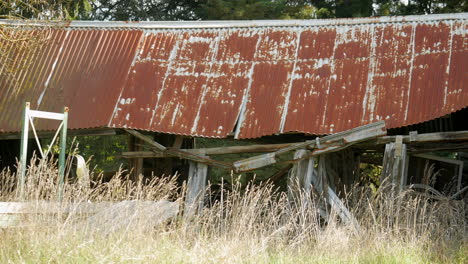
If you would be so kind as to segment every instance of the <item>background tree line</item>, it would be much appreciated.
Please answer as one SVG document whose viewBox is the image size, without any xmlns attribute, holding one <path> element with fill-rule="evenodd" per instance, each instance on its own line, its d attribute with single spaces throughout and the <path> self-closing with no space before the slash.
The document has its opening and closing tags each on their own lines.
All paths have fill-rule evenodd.
<svg viewBox="0 0 468 264">
<path fill-rule="evenodd" d="M 468 1 L 464 0 L 0 0 L 0 16 L 7 17 L 18 17 L 38 19 L 98 20 L 154 21 L 161 20 L 242 20 L 265 19 L 302 19 L 359 17 L 401 15 L 468 12 Z"/>
</svg>

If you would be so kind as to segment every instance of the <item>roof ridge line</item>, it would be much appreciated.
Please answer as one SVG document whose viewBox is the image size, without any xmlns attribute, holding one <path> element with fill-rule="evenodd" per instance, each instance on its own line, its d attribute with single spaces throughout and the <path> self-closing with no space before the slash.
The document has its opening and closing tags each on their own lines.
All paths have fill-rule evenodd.
<svg viewBox="0 0 468 264">
<path fill-rule="evenodd" d="M 142 21 L 140 22 L 126 21 L 64 21 L 6 20 L 0 19 L 0 25 L 3 25 L 48 26 L 46 25 L 85 28 L 118 28 L 141 29 L 181 29 L 212 28 L 231 28 L 254 27 L 296 27 L 342 25 L 375 24 L 385 23 L 424 22 L 443 20 L 459 20 L 468 19 L 468 13 L 450 13 L 448 14 L 414 15 L 406 16 L 394 16 L 355 18 L 321 19 L 297 20 L 243 20 L 197 21 Z"/>
</svg>

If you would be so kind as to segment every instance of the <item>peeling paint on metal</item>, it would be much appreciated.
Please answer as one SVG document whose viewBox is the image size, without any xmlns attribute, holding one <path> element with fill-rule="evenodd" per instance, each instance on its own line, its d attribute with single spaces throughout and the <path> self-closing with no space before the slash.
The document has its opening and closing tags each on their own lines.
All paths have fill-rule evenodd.
<svg viewBox="0 0 468 264">
<path fill-rule="evenodd" d="M 12 78 L 0 70 L 0 132 L 18 132 L 22 103 L 27 100 L 38 104 L 31 107 L 46 111 L 60 111 L 65 104 L 70 107 L 70 128 L 122 127 L 184 135 L 224 138 L 234 133 L 236 138 L 253 138 L 280 133 L 299 132 L 311 134 L 325 134 L 334 133 L 385 119 L 388 128 L 405 126 L 437 118 L 468 106 L 468 73 L 468 14 L 447 15 L 333 20 L 235 22 L 165 23 L 161 22 L 124 24 L 105 22 L 73 22 L 63 28 L 52 29 L 50 44 L 40 47 L 23 57 L 32 59 L 32 65 Z M 51 129 L 55 125 L 48 120 L 35 125 L 40 130 Z M 17 49 L 12 45 L 10 59 L 18 55 Z M 15 84 L 21 89 L 13 94 Z"/>
</svg>

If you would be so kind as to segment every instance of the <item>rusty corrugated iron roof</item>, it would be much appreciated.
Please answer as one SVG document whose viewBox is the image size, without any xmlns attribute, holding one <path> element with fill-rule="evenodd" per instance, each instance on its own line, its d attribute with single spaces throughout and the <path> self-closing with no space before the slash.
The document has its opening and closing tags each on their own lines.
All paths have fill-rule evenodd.
<svg viewBox="0 0 468 264">
<path fill-rule="evenodd" d="M 311 134 L 330 134 L 385 119 L 388 128 L 402 127 L 440 117 L 468 106 L 468 13 L 439 15 L 325 20 L 275 21 L 147 22 L 134 23 L 116 22 L 72 22 L 63 26 L 44 29 L 51 33 L 48 42 L 24 54 L 18 54 L 15 45 L 10 45 L 11 58 L 30 58 L 31 65 L 10 75 L 0 71 L 0 132 L 14 132 L 20 129 L 21 104 L 25 101 L 32 101 L 32 107 L 40 110 L 60 112 L 64 104 L 70 107 L 70 128 L 87 128 L 100 127 L 129 128 L 195 136 L 224 138 L 234 132 L 237 138 L 252 138 L 281 133 L 300 132 Z M 54 124 L 38 121 L 38 129 L 52 129 Z M 29 24 L 24 30 L 39 30 L 45 24 Z M 3 21 L 7 26 L 21 22 Z"/>
</svg>

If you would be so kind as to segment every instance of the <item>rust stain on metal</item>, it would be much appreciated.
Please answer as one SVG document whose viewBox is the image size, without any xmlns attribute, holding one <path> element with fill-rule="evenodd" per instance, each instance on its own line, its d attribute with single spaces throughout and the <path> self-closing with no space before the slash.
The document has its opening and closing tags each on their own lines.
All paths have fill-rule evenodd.
<svg viewBox="0 0 468 264">
<path fill-rule="evenodd" d="M 174 29 L 163 23 L 160 27 L 145 23 L 125 23 L 113 26 L 104 23 L 72 23 L 63 27 L 49 29 L 51 33 L 47 44 L 22 53 L 18 47 L 4 41 L 0 42 L 10 52 L 6 55 L 20 67 L 24 57 L 31 63 L 23 70 L 10 74 L 0 68 L 0 132 L 14 132 L 20 129 L 21 106 L 24 101 L 32 101 L 32 108 L 47 111 L 60 111 L 67 104 L 70 108 L 69 128 L 113 127 L 118 128 L 129 128 L 195 136 L 224 138 L 235 132 L 236 138 L 252 138 L 281 133 L 300 132 L 311 134 L 325 134 L 334 133 L 385 119 L 388 128 L 405 126 L 437 118 L 468 106 L 468 72 L 468 16 L 459 16 L 455 19 L 440 15 L 431 20 L 426 17 L 354 19 L 309 22 L 306 26 L 304 20 L 281 27 L 275 21 L 236 27 L 207 24 L 207 28 L 184 26 L 174 23 Z M 49 121 L 39 121 L 36 126 L 40 130 L 54 129 L 56 124 Z"/>
</svg>

